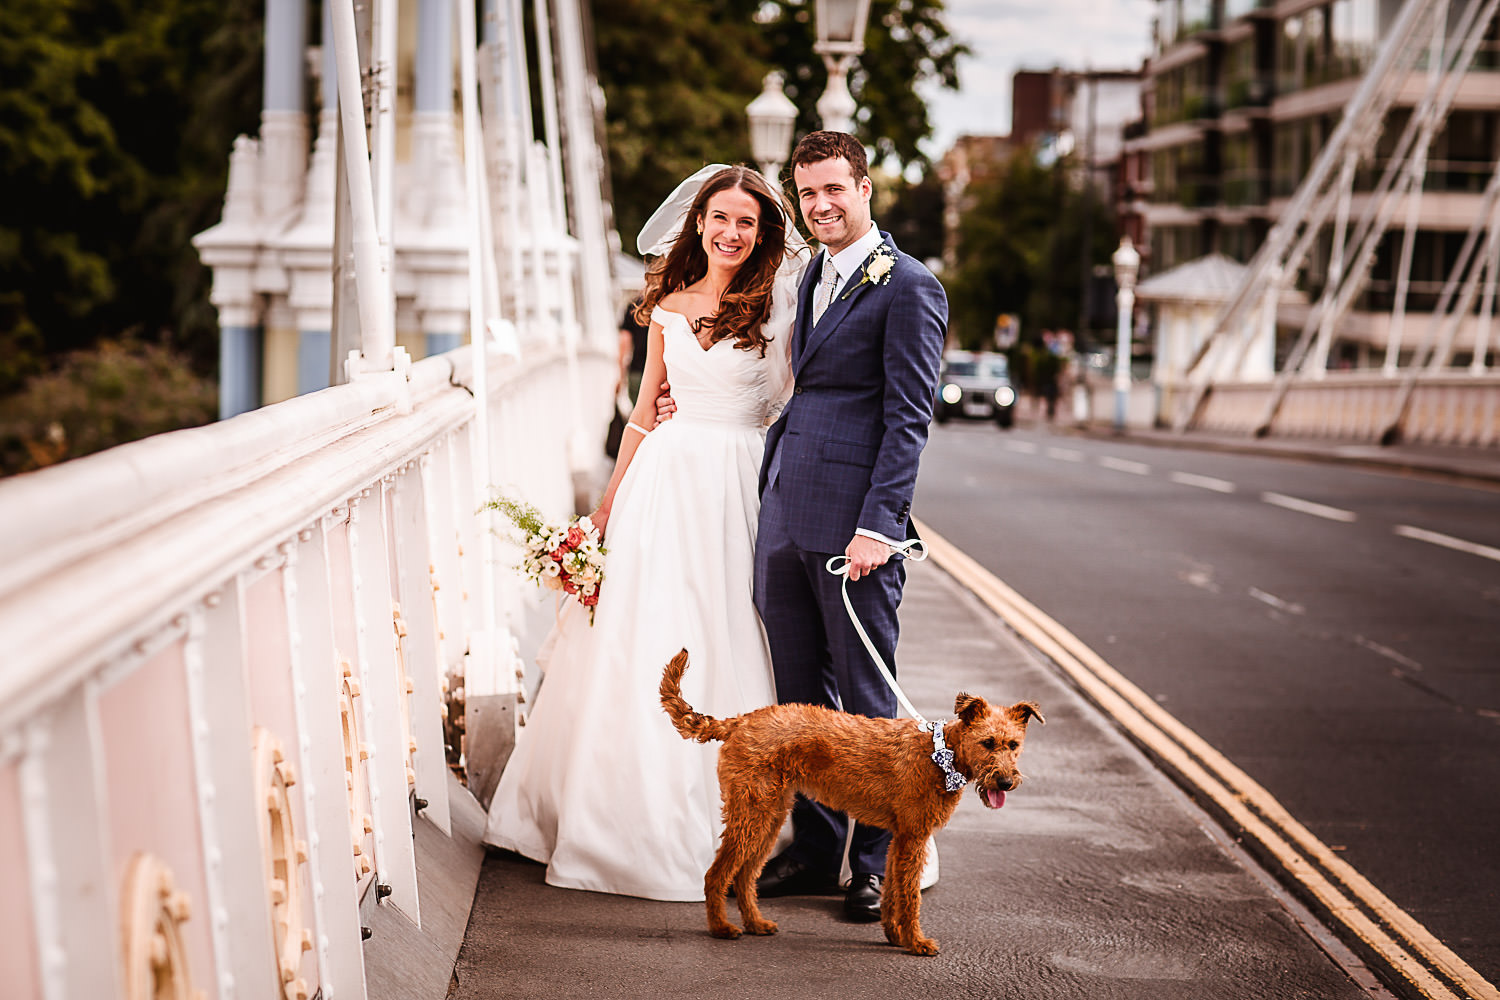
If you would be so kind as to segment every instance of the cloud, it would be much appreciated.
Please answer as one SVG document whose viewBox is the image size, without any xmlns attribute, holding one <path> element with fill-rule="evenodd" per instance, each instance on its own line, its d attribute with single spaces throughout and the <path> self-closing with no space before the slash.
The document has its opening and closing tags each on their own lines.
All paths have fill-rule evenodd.
<svg viewBox="0 0 1500 1000">
<path fill-rule="evenodd" d="M 947 23 L 950 31 L 974 51 L 959 63 L 960 92 L 924 89 L 935 134 L 926 147 L 930 156 L 939 157 L 959 134 L 1003 134 L 1010 130 L 1011 76 L 1020 69 L 1135 69 L 1149 52 L 1152 19 L 1156 5 L 1154 0 L 947 0 Z"/>
</svg>

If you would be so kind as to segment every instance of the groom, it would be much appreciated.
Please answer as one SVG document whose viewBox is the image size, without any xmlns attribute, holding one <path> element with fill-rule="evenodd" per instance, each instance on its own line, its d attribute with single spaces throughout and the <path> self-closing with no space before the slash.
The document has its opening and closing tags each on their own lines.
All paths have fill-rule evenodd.
<svg viewBox="0 0 1500 1000">
<path fill-rule="evenodd" d="M 919 261 L 903 253 L 871 222 L 871 185 L 864 148 L 849 134 L 820 130 L 802 138 L 790 158 L 802 218 L 824 249 L 811 262 L 801 285 L 791 353 L 796 389 L 780 418 L 769 430 L 760 480 L 761 504 L 753 595 L 768 634 L 779 702 L 821 705 L 871 717 L 895 717 L 898 702 L 858 638 L 842 602 L 839 579 L 824 569 L 831 556 L 849 556 L 850 600 L 885 662 L 894 671 L 904 567 L 889 546 L 913 534 L 908 520 L 921 451 L 927 438 L 947 321 L 947 300 L 941 285 Z M 766 897 L 832 891 L 837 885 L 846 837 L 845 815 L 799 797 L 793 811 L 794 842 L 766 865 L 757 887 Z M 843 904 L 846 918 L 861 922 L 878 921 L 889 832 L 858 824 L 848 853 L 852 879 Z"/>
</svg>

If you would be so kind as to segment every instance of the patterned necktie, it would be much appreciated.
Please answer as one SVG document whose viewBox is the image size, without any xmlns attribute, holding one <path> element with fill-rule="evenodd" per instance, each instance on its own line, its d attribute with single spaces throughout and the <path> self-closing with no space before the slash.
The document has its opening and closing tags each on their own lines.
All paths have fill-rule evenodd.
<svg viewBox="0 0 1500 1000">
<path fill-rule="evenodd" d="M 812 317 L 814 326 L 819 321 L 829 305 L 836 287 L 838 274 L 830 255 L 825 252 L 825 256 L 820 283 L 815 294 Z"/>
</svg>

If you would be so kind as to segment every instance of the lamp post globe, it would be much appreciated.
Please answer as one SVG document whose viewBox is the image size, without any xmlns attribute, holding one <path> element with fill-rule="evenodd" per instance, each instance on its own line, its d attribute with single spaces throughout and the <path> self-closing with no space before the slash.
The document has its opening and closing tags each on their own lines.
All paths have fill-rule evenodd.
<svg viewBox="0 0 1500 1000">
<path fill-rule="evenodd" d="M 1128 399 L 1131 384 L 1130 367 L 1131 336 L 1134 300 L 1134 288 L 1140 265 L 1140 256 L 1127 233 L 1122 239 L 1112 258 L 1117 287 L 1117 337 L 1114 378 L 1113 383 L 1115 399 L 1114 428 L 1116 432 L 1124 432 Z"/>
<path fill-rule="evenodd" d="M 764 78 L 763 91 L 745 108 L 750 128 L 750 142 L 752 154 L 765 178 L 775 188 L 779 186 L 779 174 L 786 159 L 795 127 L 797 107 L 785 94 L 783 88 L 784 75 L 773 71 Z"/>
<path fill-rule="evenodd" d="M 863 41 L 869 14 L 870 0 L 815 0 L 816 41 L 813 50 L 823 58 L 828 75 L 827 88 L 816 104 L 824 129 L 852 133 L 857 106 L 848 88 L 847 75 L 852 62 L 863 52 Z"/>
</svg>

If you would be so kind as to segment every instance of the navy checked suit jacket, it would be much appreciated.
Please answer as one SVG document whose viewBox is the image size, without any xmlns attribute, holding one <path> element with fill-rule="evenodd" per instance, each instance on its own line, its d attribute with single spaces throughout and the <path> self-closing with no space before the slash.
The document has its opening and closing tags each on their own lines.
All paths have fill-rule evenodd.
<svg viewBox="0 0 1500 1000">
<path fill-rule="evenodd" d="M 886 232 L 882 240 L 895 251 L 896 260 L 886 284 L 860 283 L 864 266 L 841 287 L 815 328 L 811 320 L 812 298 L 823 261 L 815 257 L 803 277 L 791 351 L 796 390 L 768 434 L 759 487 L 764 494 L 774 469 L 789 536 L 805 551 L 842 554 L 859 527 L 898 540 L 906 537 L 920 454 L 926 442 L 949 313 L 944 288 L 920 261 L 900 251 Z"/>
</svg>

